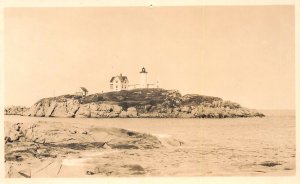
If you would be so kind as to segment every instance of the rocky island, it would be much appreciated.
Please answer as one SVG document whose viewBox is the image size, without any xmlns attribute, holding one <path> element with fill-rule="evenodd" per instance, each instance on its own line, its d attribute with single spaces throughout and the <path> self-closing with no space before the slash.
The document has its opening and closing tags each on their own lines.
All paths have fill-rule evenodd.
<svg viewBox="0 0 300 184">
<path fill-rule="evenodd" d="M 193 94 L 181 95 L 177 90 L 168 90 L 156 88 L 149 88 L 147 89 L 137 89 L 103 93 L 92 94 L 87 96 L 75 95 L 65 95 L 54 97 L 44 98 L 35 103 L 32 107 L 28 109 L 24 107 L 16 109 L 18 107 L 5 109 L 5 114 L 15 114 L 27 116 L 44 117 L 96 118 L 225 118 L 248 117 L 262 117 L 265 115 L 260 112 L 243 107 L 237 103 L 228 101 L 225 101 L 218 97 L 205 96 Z"/>
</svg>

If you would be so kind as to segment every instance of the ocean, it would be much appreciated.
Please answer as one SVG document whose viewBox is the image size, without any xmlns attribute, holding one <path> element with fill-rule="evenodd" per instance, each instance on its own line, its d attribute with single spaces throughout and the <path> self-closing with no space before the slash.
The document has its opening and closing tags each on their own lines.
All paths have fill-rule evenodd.
<svg viewBox="0 0 300 184">
<path fill-rule="evenodd" d="M 54 122 L 61 123 L 63 127 L 89 127 L 120 128 L 150 134 L 156 136 L 163 144 L 165 148 L 144 150 L 126 150 L 116 151 L 116 150 L 98 153 L 92 152 L 83 152 L 77 154 L 77 156 L 71 155 L 59 162 L 64 164 L 64 168 L 59 177 L 86 177 L 86 169 L 95 166 L 96 163 L 110 163 L 105 168 L 115 171 L 111 176 L 127 176 L 131 174 L 121 168 L 122 164 L 140 165 L 144 171 L 141 175 L 150 176 L 245 176 L 270 175 L 274 176 L 294 175 L 296 167 L 295 124 L 295 111 L 289 110 L 264 110 L 263 113 L 267 116 L 262 118 L 239 118 L 217 119 L 144 119 L 140 118 L 114 119 L 70 118 L 49 118 L 14 116 L 5 116 L 5 122 L 9 124 L 19 122 L 19 123 L 36 122 L 42 121 L 52 123 Z M 56 177 L 49 171 L 36 174 L 36 177 Z M 102 172 L 102 174 L 93 176 L 107 176 L 107 172 Z M 78 154 L 82 155 L 77 158 Z"/>
</svg>

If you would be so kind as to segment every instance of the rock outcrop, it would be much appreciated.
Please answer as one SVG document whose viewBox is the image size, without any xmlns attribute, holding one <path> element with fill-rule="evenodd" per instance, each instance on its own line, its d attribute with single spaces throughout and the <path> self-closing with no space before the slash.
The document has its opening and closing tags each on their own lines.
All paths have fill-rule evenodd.
<svg viewBox="0 0 300 184">
<path fill-rule="evenodd" d="M 85 97 L 73 95 L 66 95 L 55 97 L 42 99 L 33 105 L 25 114 L 27 116 L 50 117 L 65 117 L 88 118 L 225 118 L 248 117 L 263 117 L 264 115 L 260 112 L 242 107 L 237 103 L 222 100 L 222 98 L 190 94 L 182 96 L 179 92 L 174 90 L 154 89 L 133 89 L 135 90 L 130 90 L 89 95 Z"/>
<path fill-rule="evenodd" d="M 161 147 L 161 143 L 158 138 L 149 134 L 141 133 L 124 129 L 116 128 L 81 128 L 74 126 L 70 126 L 67 130 L 66 128 L 62 128 L 60 123 L 54 123 L 56 122 L 50 124 L 46 122 L 39 121 L 38 123 L 16 123 L 12 124 L 5 129 L 5 144 L 16 143 L 33 143 L 47 145 L 50 147 L 57 147 L 75 149 L 93 149 L 97 148 L 97 146 L 102 148 L 105 145 L 113 149 L 150 149 L 157 148 Z"/>
<path fill-rule="evenodd" d="M 29 109 L 30 108 L 23 106 L 8 106 L 10 107 L 6 107 L 4 110 L 4 114 L 7 115 L 24 115 L 26 111 L 27 112 Z"/>
<path fill-rule="evenodd" d="M 112 152 L 136 150 L 145 150 L 163 148 L 161 141 L 155 136 L 148 134 L 124 129 L 116 128 L 88 127 L 83 127 L 75 125 L 64 124 L 60 122 L 51 122 L 53 123 L 39 121 L 39 122 L 14 123 L 6 122 L 5 127 L 5 154 L 4 158 L 7 171 L 7 177 L 38 177 L 40 171 L 42 171 L 52 163 L 60 163 L 60 165 L 67 164 L 68 160 L 65 156 L 70 156 L 69 159 L 76 155 L 77 158 L 81 158 L 81 153 L 101 153 Z M 61 170 L 58 167 L 58 172 L 56 171 L 54 177 Z M 50 164 L 44 165 L 45 162 Z"/>
</svg>

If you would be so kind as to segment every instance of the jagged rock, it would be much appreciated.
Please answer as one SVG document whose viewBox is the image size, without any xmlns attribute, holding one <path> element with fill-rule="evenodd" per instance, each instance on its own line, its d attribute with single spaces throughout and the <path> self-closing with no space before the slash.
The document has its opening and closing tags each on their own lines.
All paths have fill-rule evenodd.
<svg viewBox="0 0 300 184">
<path fill-rule="evenodd" d="M 50 105 L 45 112 L 45 117 L 50 117 L 56 107 L 56 101 L 52 101 L 50 104 Z"/>
<path fill-rule="evenodd" d="M 75 117 L 80 117 L 78 118 L 87 117 L 85 118 L 91 117 L 91 112 L 89 106 L 89 104 L 83 104 L 85 105 L 80 105 L 79 109 L 76 113 Z"/>
<path fill-rule="evenodd" d="M 67 103 L 67 111 L 70 116 L 73 117 L 78 110 L 80 106 L 80 104 L 78 100 L 68 100 Z"/>
<path fill-rule="evenodd" d="M 104 113 L 98 113 L 101 112 L 97 110 L 99 110 L 99 105 L 95 103 L 91 103 L 89 107 L 90 109 L 90 116 L 93 118 L 97 118 L 102 117 L 100 116 Z M 82 107 L 83 109 L 83 106 Z"/>
<path fill-rule="evenodd" d="M 56 107 L 51 115 L 51 117 L 72 117 L 70 116 L 69 115 L 67 111 L 67 107 L 66 104 L 68 103 L 64 102 L 58 102 L 56 105 Z"/>
<path fill-rule="evenodd" d="M 35 116 L 40 117 L 41 117 L 45 116 L 44 107 L 45 106 L 40 106 L 40 107 L 37 111 L 35 115 Z"/>
<path fill-rule="evenodd" d="M 37 111 L 39 110 L 42 104 L 40 103 L 38 103 L 36 104 L 29 109 L 27 113 L 26 111 L 26 115 L 31 116 L 36 116 Z"/>
</svg>

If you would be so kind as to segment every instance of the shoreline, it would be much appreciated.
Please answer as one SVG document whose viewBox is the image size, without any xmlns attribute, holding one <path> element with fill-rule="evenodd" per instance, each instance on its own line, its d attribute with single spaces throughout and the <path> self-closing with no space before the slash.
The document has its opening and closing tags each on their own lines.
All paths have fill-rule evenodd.
<svg viewBox="0 0 300 184">
<path fill-rule="evenodd" d="M 295 117 L 269 116 L 262 118 L 233 118 L 224 120 L 218 119 L 148 119 L 128 118 L 124 119 L 110 118 L 106 119 L 92 118 L 61 118 L 14 116 L 4 117 L 5 133 L 17 124 L 22 123 L 20 130 L 24 132 L 34 125 L 34 137 L 27 133 L 27 139 L 20 137 L 18 141 L 6 144 L 5 153 L 8 159 L 19 159 L 19 161 L 5 161 L 6 171 L 11 170 L 11 177 L 24 177 L 17 172 L 20 172 L 29 176 L 31 170 L 31 177 L 107 177 L 182 176 L 274 176 L 294 175 L 295 171 L 295 142 L 294 133 Z M 108 141 L 113 141 L 104 147 L 100 144 Z M 145 145 L 154 145 L 150 150 Z M 139 142 L 140 136 L 145 137 L 140 140 L 145 142 Z M 30 152 L 34 153 L 37 157 L 33 156 Z M 18 127 L 12 130 L 19 130 Z M 59 140 L 66 140 L 64 143 Z M 61 167 L 62 163 L 66 164 Z"/>
<path fill-rule="evenodd" d="M 107 118 L 159 118 L 224 118 L 247 117 L 253 117 L 257 116 L 262 117 L 265 115 L 256 110 L 243 107 L 239 104 L 234 102 L 223 100 L 218 97 L 190 94 L 182 96 L 177 90 L 168 90 L 157 88 L 148 88 L 144 89 L 125 90 L 115 92 L 99 93 L 86 96 L 70 95 L 65 95 L 41 99 L 29 108 L 19 107 L 7 107 L 5 110 L 5 114 L 17 114 L 29 116 L 48 117 L 70 117 Z"/>
</svg>

